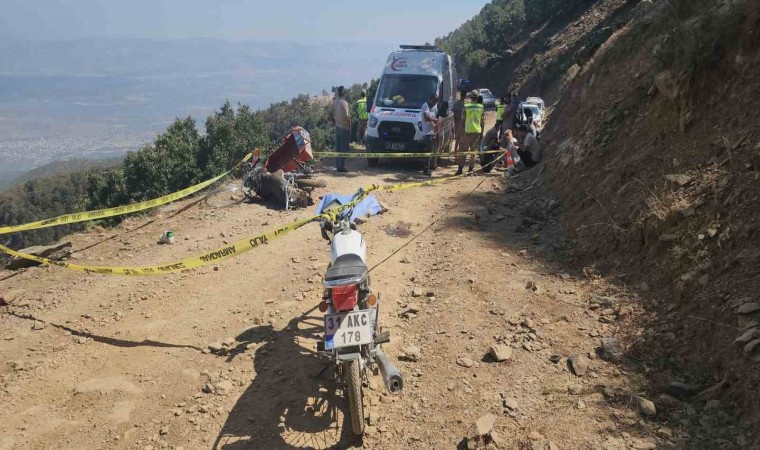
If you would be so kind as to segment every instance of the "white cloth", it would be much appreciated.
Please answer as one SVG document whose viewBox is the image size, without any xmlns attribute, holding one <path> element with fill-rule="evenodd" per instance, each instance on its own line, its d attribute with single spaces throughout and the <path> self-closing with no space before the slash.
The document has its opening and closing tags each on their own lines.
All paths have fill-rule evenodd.
<svg viewBox="0 0 760 450">
<path fill-rule="evenodd" d="M 434 123 L 431 121 L 436 119 L 437 113 L 437 105 L 435 105 L 431 108 L 426 101 L 422 106 L 421 110 L 422 112 L 422 135 L 435 135 L 434 127 Z"/>
</svg>

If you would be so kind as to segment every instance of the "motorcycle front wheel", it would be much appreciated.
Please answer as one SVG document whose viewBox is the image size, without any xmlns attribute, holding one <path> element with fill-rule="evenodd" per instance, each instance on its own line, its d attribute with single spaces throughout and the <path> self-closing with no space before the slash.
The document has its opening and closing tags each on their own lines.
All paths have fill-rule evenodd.
<svg viewBox="0 0 760 450">
<path fill-rule="evenodd" d="M 349 411 L 351 419 L 352 430 L 355 435 L 362 435 L 364 431 L 364 418 L 362 396 L 362 385 L 359 358 L 352 361 L 344 363 L 346 382 Z"/>
</svg>

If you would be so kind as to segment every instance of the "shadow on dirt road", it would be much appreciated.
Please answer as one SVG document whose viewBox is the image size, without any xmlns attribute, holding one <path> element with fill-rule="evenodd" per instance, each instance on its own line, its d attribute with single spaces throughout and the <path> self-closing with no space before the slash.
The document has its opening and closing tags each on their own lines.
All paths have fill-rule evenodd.
<svg viewBox="0 0 760 450">
<path fill-rule="evenodd" d="M 295 318 L 281 331 L 268 333 L 261 346 L 256 349 L 253 363 L 256 374 L 252 383 L 241 396 L 230 413 L 212 448 L 223 450 L 254 449 L 310 449 L 347 448 L 353 445 L 361 446 L 361 441 L 349 433 L 350 427 L 345 421 L 346 413 L 346 402 L 333 375 L 333 369 L 326 358 L 319 357 L 315 350 L 317 340 L 323 329 L 321 316 L 314 314 L 315 308 Z M 238 338 L 241 342 L 247 340 L 246 336 L 259 336 L 272 330 L 269 325 L 248 330 Z"/>
</svg>

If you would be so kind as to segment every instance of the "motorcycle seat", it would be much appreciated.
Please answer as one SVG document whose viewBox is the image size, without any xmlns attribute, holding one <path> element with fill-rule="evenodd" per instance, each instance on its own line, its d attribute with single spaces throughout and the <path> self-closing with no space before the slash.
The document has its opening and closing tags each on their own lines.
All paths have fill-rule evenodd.
<svg viewBox="0 0 760 450">
<path fill-rule="evenodd" d="M 338 281 L 344 279 L 366 278 L 368 268 L 360 256 L 353 254 L 346 254 L 338 257 L 328 269 L 325 275 L 325 281 Z"/>
</svg>

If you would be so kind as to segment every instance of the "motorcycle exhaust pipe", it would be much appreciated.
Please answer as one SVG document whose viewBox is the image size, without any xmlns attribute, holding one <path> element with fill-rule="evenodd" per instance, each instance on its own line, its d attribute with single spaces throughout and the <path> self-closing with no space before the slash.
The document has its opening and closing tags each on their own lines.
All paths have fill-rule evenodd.
<svg viewBox="0 0 760 450">
<path fill-rule="evenodd" d="M 390 393 L 395 395 L 400 393 L 403 388 L 403 378 L 399 370 L 379 348 L 375 355 L 376 362 L 377 362 L 386 387 Z"/>
</svg>

